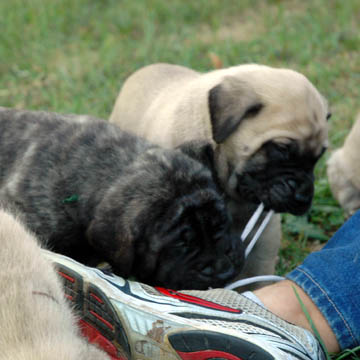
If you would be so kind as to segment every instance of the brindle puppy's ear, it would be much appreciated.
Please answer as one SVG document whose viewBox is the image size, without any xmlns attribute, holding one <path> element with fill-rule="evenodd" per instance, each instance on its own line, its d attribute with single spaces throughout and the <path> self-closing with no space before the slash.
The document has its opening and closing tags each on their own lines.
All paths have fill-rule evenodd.
<svg viewBox="0 0 360 360">
<path fill-rule="evenodd" d="M 182 144 L 177 147 L 180 150 L 185 154 L 193 159 L 197 160 L 212 171 L 215 169 L 215 164 L 214 151 L 213 147 L 209 142 L 201 140 L 195 140 L 193 141 L 189 141 Z"/>
<path fill-rule="evenodd" d="M 213 138 L 216 143 L 221 143 L 233 133 L 244 119 L 247 118 L 256 116 L 261 110 L 263 106 L 258 96 L 252 88 L 246 83 L 232 76 L 226 76 L 220 84 L 214 87 L 209 91 L 208 98 L 210 117 L 212 126 Z"/>
</svg>

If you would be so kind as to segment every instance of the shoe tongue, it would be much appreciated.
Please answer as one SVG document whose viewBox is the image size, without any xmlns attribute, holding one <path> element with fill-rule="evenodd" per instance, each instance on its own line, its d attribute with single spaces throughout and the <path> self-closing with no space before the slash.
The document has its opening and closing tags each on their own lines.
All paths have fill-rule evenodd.
<svg viewBox="0 0 360 360">
<path fill-rule="evenodd" d="M 265 308 L 266 308 L 262 301 L 251 291 L 246 291 L 242 293 L 240 293 L 244 296 L 261 306 Z"/>
<path fill-rule="evenodd" d="M 285 280 L 285 278 L 280 276 L 274 275 L 264 275 L 260 276 L 256 276 L 248 278 L 238 280 L 229 284 L 225 286 L 225 289 L 232 290 L 233 290 L 240 287 L 254 283 L 266 281 L 276 282 L 280 281 Z"/>
</svg>

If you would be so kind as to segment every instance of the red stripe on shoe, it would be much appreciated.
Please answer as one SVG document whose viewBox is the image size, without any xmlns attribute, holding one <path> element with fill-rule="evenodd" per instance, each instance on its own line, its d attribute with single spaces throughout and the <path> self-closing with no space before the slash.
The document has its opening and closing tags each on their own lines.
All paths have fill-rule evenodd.
<svg viewBox="0 0 360 360">
<path fill-rule="evenodd" d="M 236 309 L 228 307 L 209 301 L 200 298 L 185 294 L 180 293 L 174 290 L 167 289 L 159 287 L 155 287 L 158 291 L 164 295 L 174 298 L 178 299 L 178 300 L 194 304 L 206 307 L 213 309 L 229 312 L 238 313 L 242 313 L 241 309 Z"/>
<path fill-rule="evenodd" d="M 73 283 L 75 282 L 75 279 L 60 271 L 58 271 L 59 275 L 60 275 L 66 279 Z"/>
<path fill-rule="evenodd" d="M 201 350 L 203 351 L 189 352 L 185 352 L 177 351 L 178 355 L 180 356 L 182 360 L 206 360 L 210 359 L 213 360 L 217 359 L 236 360 L 243 360 L 243 359 L 236 356 L 222 351 L 212 350 Z"/>
<path fill-rule="evenodd" d="M 117 350 L 115 346 L 107 339 L 95 328 L 85 321 L 83 320 L 79 320 L 79 323 L 82 334 L 87 338 L 90 343 L 95 343 L 110 356 L 111 360 L 128 360 L 127 358 L 122 356 L 120 358 L 117 354 Z"/>
<path fill-rule="evenodd" d="M 102 304 L 104 303 L 100 298 L 93 293 L 90 293 L 91 298 L 92 297 L 97 301 Z"/>
<path fill-rule="evenodd" d="M 114 329 L 113 325 L 102 317 L 95 312 L 91 310 L 89 312 L 99 320 L 102 322 L 113 331 Z"/>
</svg>

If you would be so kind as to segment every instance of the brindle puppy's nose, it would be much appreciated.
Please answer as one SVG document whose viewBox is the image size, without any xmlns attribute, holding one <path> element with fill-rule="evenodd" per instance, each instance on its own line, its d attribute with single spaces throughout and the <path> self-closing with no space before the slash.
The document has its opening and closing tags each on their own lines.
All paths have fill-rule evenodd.
<svg viewBox="0 0 360 360">
<path fill-rule="evenodd" d="M 235 276 L 235 269 L 229 258 L 227 256 L 223 256 L 213 261 L 213 263 L 208 265 L 201 270 L 200 273 L 205 276 L 208 277 L 213 277 L 219 280 L 224 281 L 228 280 Z"/>
<path fill-rule="evenodd" d="M 219 279 L 225 281 L 225 280 L 229 280 L 235 276 L 235 269 L 232 263 L 228 257 L 224 256 L 222 257 L 216 261 L 215 266 L 216 272 L 215 276 Z"/>
<path fill-rule="evenodd" d="M 209 265 L 210 266 L 205 267 L 202 271 L 201 269 L 201 274 L 205 275 L 206 276 L 210 276 L 214 275 L 215 270 L 214 267 L 213 267 Z"/>
</svg>

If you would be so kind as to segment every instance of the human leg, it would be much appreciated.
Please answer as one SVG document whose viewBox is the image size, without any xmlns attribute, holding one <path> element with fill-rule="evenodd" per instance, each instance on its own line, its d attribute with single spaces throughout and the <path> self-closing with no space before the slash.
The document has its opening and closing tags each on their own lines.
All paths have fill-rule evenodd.
<svg viewBox="0 0 360 360">
<path fill-rule="evenodd" d="M 359 304 L 360 288 L 360 212 L 356 212 L 338 231 L 329 241 L 323 249 L 309 255 L 301 265 L 287 275 L 287 280 L 258 290 L 254 292 L 267 307 L 274 313 L 291 322 L 309 329 L 309 325 L 302 311 L 294 292 L 293 285 L 298 290 L 313 319 L 329 351 L 336 351 L 340 349 L 352 348 L 360 344 L 360 308 Z"/>
<path fill-rule="evenodd" d="M 289 280 L 285 280 L 254 291 L 254 294 L 259 298 L 266 308 L 278 316 L 287 321 L 310 331 L 313 331 L 309 322 L 296 296 L 295 289 L 306 308 L 322 339 L 327 350 L 332 353 L 336 353 L 340 350 L 339 345 L 335 336 L 327 321 L 318 308 L 304 290 L 295 283 Z"/>
</svg>

